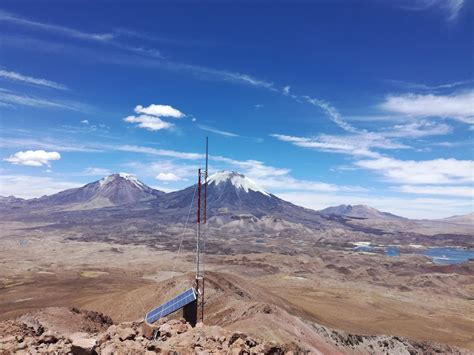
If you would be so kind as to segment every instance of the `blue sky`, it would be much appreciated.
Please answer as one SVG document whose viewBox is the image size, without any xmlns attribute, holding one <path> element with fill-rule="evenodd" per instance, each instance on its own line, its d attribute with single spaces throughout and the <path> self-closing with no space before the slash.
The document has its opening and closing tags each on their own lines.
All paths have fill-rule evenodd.
<svg viewBox="0 0 474 355">
<path fill-rule="evenodd" d="M 210 136 L 211 170 L 231 169 L 246 174 L 269 191 L 298 204 L 317 209 L 339 204 L 367 204 L 382 210 L 413 218 L 436 218 L 473 212 L 473 156 L 474 106 L 473 45 L 474 5 L 462 0 L 341 1 L 222 2 L 69 2 L 67 7 L 53 1 L 3 1 L 0 6 L 0 112 L 1 142 L 0 195 L 36 197 L 96 180 L 112 172 L 130 172 L 149 185 L 169 192 L 194 183 L 197 168 L 203 164 L 204 138 Z"/>
</svg>

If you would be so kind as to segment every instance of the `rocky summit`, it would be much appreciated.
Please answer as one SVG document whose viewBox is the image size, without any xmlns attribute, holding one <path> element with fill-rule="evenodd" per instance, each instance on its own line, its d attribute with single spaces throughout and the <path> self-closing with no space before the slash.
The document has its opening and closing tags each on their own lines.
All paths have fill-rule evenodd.
<svg viewBox="0 0 474 355">
<path fill-rule="evenodd" d="M 151 325 L 141 321 L 112 324 L 110 318 L 99 313 L 71 308 L 52 308 L 22 316 L 17 319 L 0 323 L 0 353 L 5 354 L 15 353 L 20 354 L 58 354 L 69 353 L 77 355 L 94 354 L 110 355 L 115 354 L 152 354 L 161 353 L 168 354 L 201 352 L 210 353 L 221 353 L 244 354 L 254 353 L 271 354 L 278 354 L 302 351 L 296 344 L 290 344 L 284 345 L 273 343 L 264 342 L 241 332 L 232 332 L 217 326 L 206 326 L 199 322 L 194 329 L 182 319 L 162 319 L 156 324 Z M 57 326 L 63 322 L 62 328 Z"/>
</svg>

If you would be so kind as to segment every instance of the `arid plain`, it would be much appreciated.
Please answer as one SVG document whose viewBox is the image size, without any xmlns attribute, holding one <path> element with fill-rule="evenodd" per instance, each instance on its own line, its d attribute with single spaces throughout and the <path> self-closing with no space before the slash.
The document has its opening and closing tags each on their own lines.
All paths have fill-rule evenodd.
<svg viewBox="0 0 474 355">
<path fill-rule="evenodd" d="M 332 249 L 322 245 L 310 254 L 252 253 L 228 255 L 207 255 L 207 270 L 226 280 L 240 279 L 231 282 L 259 286 L 259 302 L 274 304 L 283 301 L 289 314 L 330 328 L 361 335 L 394 335 L 422 341 L 426 340 L 458 346 L 474 351 L 474 262 L 457 265 L 437 265 L 425 256 L 402 256 L 395 258 L 378 254 Z M 2 321 L 41 308 L 55 306 L 73 306 L 105 313 L 115 321 L 130 321 L 142 318 L 147 311 L 168 297 L 169 288 L 161 287 L 171 280 L 189 278 L 194 270 L 194 255 L 190 249 L 180 254 L 145 245 L 73 241 L 64 239 L 62 235 L 51 233 L 45 234 L 37 225 L 5 222 L 1 227 L 0 270 L 0 312 Z M 304 337 L 288 332 L 278 335 L 268 333 L 271 324 L 245 322 L 245 317 L 239 316 L 240 321 L 231 321 L 213 312 L 214 301 L 210 292 L 208 323 L 222 325 L 273 340 L 280 337 L 282 341 L 304 341 Z M 245 302 L 232 308 L 233 313 L 243 312 Z M 191 243 L 194 236 L 190 235 L 185 238 Z M 248 305 L 254 301 L 249 296 Z"/>
</svg>

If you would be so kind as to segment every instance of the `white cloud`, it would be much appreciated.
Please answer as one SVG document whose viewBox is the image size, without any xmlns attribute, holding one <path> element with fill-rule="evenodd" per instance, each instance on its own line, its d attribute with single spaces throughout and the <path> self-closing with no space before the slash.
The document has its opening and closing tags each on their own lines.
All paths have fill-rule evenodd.
<svg viewBox="0 0 474 355">
<path fill-rule="evenodd" d="M 180 118 L 184 116 L 184 114 L 178 110 L 168 105 L 163 105 L 153 104 L 147 107 L 144 107 L 140 105 L 137 105 L 134 110 L 140 116 L 128 116 L 123 120 L 130 123 L 138 123 L 138 127 L 153 131 L 161 130 L 166 129 L 170 129 L 174 127 L 172 123 L 162 120 L 161 117 L 165 117 Z"/>
<path fill-rule="evenodd" d="M 160 117 L 164 117 L 181 118 L 185 115 L 182 112 L 176 109 L 171 106 L 167 105 L 152 104 L 147 107 L 143 107 L 142 105 L 137 105 L 134 110 L 136 113 L 141 114 L 150 115 Z"/>
<path fill-rule="evenodd" d="M 59 160 L 62 156 L 57 152 L 47 152 L 43 150 L 38 150 L 34 151 L 30 150 L 28 151 L 21 151 L 14 154 L 9 157 L 4 159 L 4 160 L 13 164 L 19 165 L 36 166 L 44 166 L 42 165 L 50 166 L 50 161 Z"/>
<path fill-rule="evenodd" d="M 394 95 L 388 96 L 380 106 L 383 109 L 392 112 L 417 117 L 430 117 L 451 118 L 473 125 L 474 123 L 474 90 L 468 91 L 451 95 L 435 95 L 431 94 L 423 95 L 410 93 L 402 95 Z"/>
<path fill-rule="evenodd" d="M 130 123 L 138 123 L 137 127 L 148 129 L 146 130 L 155 131 L 165 129 L 169 129 L 175 126 L 172 123 L 166 122 L 155 116 L 145 115 L 138 116 L 128 116 L 123 120 Z"/>
<path fill-rule="evenodd" d="M 474 161 L 450 159 L 439 159 L 419 161 L 409 160 L 399 160 L 386 157 L 382 157 L 377 159 L 363 160 L 356 161 L 355 165 L 362 168 L 374 171 L 380 174 L 390 181 L 405 184 L 456 184 L 473 182 Z"/>
<path fill-rule="evenodd" d="M 172 173 L 167 173 L 161 172 L 154 178 L 158 180 L 167 182 L 172 181 L 177 181 L 182 179 L 176 175 Z"/>
<path fill-rule="evenodd" d="M 81 184 L 67 181 L 59 180 L 49 177 L 45 177 L 21 175 L 0 175 L 0 195 L 7 196 L 11 195 L 22 198 L 33 198 L 40 197 L 44 195 L 50 195 L 66 189 L 73 188 L 81 186 Z"/>
<path fill-rule="evenodd" d="M 86 119 L 82 120 L 79 122 L 86 125 L 89 125 L 89 121 Z"/>
<path fill-rule="evenodd" d="M 1 69 L 0 70 L 0 77 L 14 81 L 23 82 L 28 84 L 32 84 L 61 90 L 69 90 L 66 86 L 49 80 L 31 77 L 18 73 Z"/>
<path fill-rule="evenodd" d="M 286 86 L 284 87 L 283 87 L 282 91 L 284 95 L 289 95 L 290 93 L 290 86 Z"/>
<path fill-rule="evenodd" d="M 474 186 L 423 186 L 403 185 L 396 189 L 401 192 L 413 194 L 434 195 L 455 196 L 474 199 Z"/>
</svg>

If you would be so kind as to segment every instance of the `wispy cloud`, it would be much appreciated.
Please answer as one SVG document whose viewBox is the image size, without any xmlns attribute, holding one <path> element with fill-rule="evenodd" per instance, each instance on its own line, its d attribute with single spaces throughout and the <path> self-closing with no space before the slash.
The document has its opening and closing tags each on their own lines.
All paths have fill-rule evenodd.
<svg viewBox="0 0 474 355">
<path fill-rule="evenodd" d="M 426 11 L 435 10 L 440 12 L 444 14 L 446 20 L 451 22 L 457 20 L 462 9 L 464 5 L 464 0 L 400 0 L 395 4 L 399 4 L 400 7 L 406 10 L 415 11 Z"/>
<path fill-rule="evenodd" d="M 103 42 L 109 44 L 119 49 L 126 49 L 126 51 L 111 53 L 102 48 L 91 49 L 71 43 L 61 43 L 23 36 L 18 36 L 4 35 L 2 38 L 2 45 L 20 48 L 23 50 L 33 48 L 37 50 L 77 56 L 101 62 L 123 65 L 127 65 L 145 67 L 154 67 L 175 72 L 187 73 L 200 80 L 219 81 L 234 83 L 273 91 L 277 91 L 273 83 L 246 73 L 241 73 L 228 70 L 211 68 L 209 67 L 191 64 L 165 58 L 151 49 L 135 47 L 131 48 L 125 45 L 110 41 Z"/>
<path fill-rule="evenodd" d="M 219 129 L 205 125 L 197 125 L 198 128 L 202 130 L 210 132 L 229 138 L 239 138 L 251 140 L 258 143 L 264 142 L 262 138 L 257 138 L 253 137 L 245 136 L 235 133 Z"/>
<path fill-rule="evenodd" d="M 128 152 L 149 154 L 151 155 L 167 157 L 175 158 L 179 159 L 192 160 L 204 159 L 206 155 L 198 153 L 193 153 L 181 152 L 172 150 L 160 149 L 149 147 L 140 146 L 134 145 L 122 145 L 117 147 L 111 146 L 109 147 L 110 149 Z"/>
<path fill-rule="evenodd" d="M 399 149 L 406 149 L 411 147 L 392 140 L 383 135 L 376 132 L 363 132 L 361 133 L 346 135 L 330 135 L 322 134 L 315 137 L 300 137 L 277 134 L 272 134 L 271 136 L 281 141 L 288 142 L 298 147 L 314 149 L 325 152 L 345 154 L 357 157 L 362 157 L 377 158 L 383 156 L 379 153 L 372 150 L 376 148 L 388 150 Z"/>
<path fill-rule="evenodd" d="M 432 94 L 422 95 L 410 93 L 402 95 L 388 95 L 385 100 L 379 107 L 384 110 L 399 114 L 408 115 L 414 117 L 429 117 L 452 118 L 468 124 L 474 125 L 474 94 L 474 90 L 472 90 L 449 95 L 434 95 Z"/>
<path fill-rule="evenodd" d="M 81 175 L 90 176 L 106 176 L 112 174 L 112 171 L 108 169 L 104 168 L 94 167 L 87 167 L 81 174 Z"/>
<path fill-rule="evenodd" d="M 266 89 L 272 91 L 277 91 L 273 83 L 247 74 L 217 69 L 201 66 L 169 61 L 155 61 L 151 62 L 152 65 L 156 65 L 169 70 L 175 71 L 188 72 L 194 75 L 195 77 L 207 80 L 215 80 L 228 82 L 242 84 L 253 87 Z"/>
<path fill-rule="evenodd" d="M 389 83 L 406 89 L 411 89 L 423 91 L 436 91 L 448 89 L 452 89 L 472 84 L 474 80 L 466 80 L 453 82 L 449 83 L 434 85 L 430 85 L 422 83 L 416 83 L 399 80 L 385 80 Z"/>
<path fill-rule="evenodd" d="M 474 186 L 423 186 L 403 185 L 395 189 L 401 192 L 413 194 L 430 195 L 458 196 L 458 197 L 474 199 Z"/>
<path fill-rule="evenodd" d="M 81 184 L 73 182 L 57 179 L 50 177 L 46 177 L 23 175 L 0 175 L 0 195 L 5 196 L 13 195 L 14 196 L 24 198 L 33 198 L 56 193 L 66 189 L 73 188 L 81 186 Z"/>
<path fill-rule="evenodd" d="M 218 42 L 210 40 L 203 40 L 195 38 L 194 35 L 192 39 L 180 38 L 169 36 L 159 36 L 155 33 L 151 34 L 143 31 L 138 31 L 127 28 L 114 28 L 112 32 L 115 37 L 127 38 L 138 39 L 155 42 L 162 43 L 169 45 L 184 47 L 206 47 L 219 45 L 223 44 Z"/>
<path fill-rule="evenodd" d="M 452 127 L 444 123 L 439 123 L 433 122 L 426 120 L 419 120 L 419 121 L 403 124 L 396 125 L 388 128 L 383 129 L 378 133 L 386 137 L 407 138 L 416 138 L 423 137 L 444 135 L 448 134 L 452 132 Z"/>
<path fill-rule="evenodd" d="M 25 138 L 15 138 L 3 137 L 0 141 L 0 148 L 30 148 L 40 149 L 53 150 L 61 152 L 100 152 L 103 150 L 93 147 L 89 144 L 85 143 L 75 143 L 74 141 L 68 140 L 67 142 L 63 142 L 57 139 L 47 139 Z"/>
<path fill-rule="evenodd" d="M 290 175 L 290 169 L 270 166 L 261 161 L 253 160 L 238 160 L 227 157 L 210 155 L 209 159 L 211 163 L 210 168 L 211 173 L 221 170 L 235 170 L 245 174 L 265 188 L 272 192 L 285 191 L 366 191 L 362 188 L 357 186 L 349 186 L 332 184 L 320 181 L 296 179 Z M 149 175 L 157 176 L 161 173 L 165 174 L 172 173 L 182 180 L 187 178 L 194 179 L 198 165 L 189 164 L 189 161 L 183 164 L 178 162 L 161 161 L 148 164 L 141 164 L 134 163 L 130 166 L 134 167 L 138 175 L 140 172 Z M 204 154 L 191 153 L 157 149 L 148 147 L 128 146 L 119 148 L 119 149 L 158 156 L 186 160 L 203 161 L 205 157 Z"/>
<path fill-rule="evenodd" d="M 358 142 L 351 139 L 346 139 L 339 137 L 318 137 L 312 138 L 300 137 L 277 134 L 272 134 L 271 136 L 281 141 L 292 143 L 294 145 L 299 147 L 319 150 L 325 152 L 346 154 L 356 156 L 377 157 L 381 156 L 378 153 L 370 151 L 367 144 L 364 142 Z M 363 143 L 359 144 L 356 143 Z"/>
<path fill-rule="evenodd" d="M 344 130 L 348 132 L 358 132 L 360 131 L 345 121 L 342 116 L 336 108 L 326 101 L 318 98 L 312 98 L 308 96 L 304 96 L 307 102 L 322 109 L 328 116 L 331 120 Z"/>
<path fill-rule="evenodd" d="M 87 112 L 91 110 L 90 106 L 85 104 L 73 101 L 63 100 L 53 100 L 25 95 L 17 93 L 13 91 L 0 88 L 0 102 L 10 104 L 14 106 L 18 105 L 22 106 L 26 106 L 38 108 L 53 109 L 62 109 L 80 112 Z"/>
<path fill-rule="evenodd" d="M 57 25 L 40 22 L 27 19 L 5 11 L 0 10 L 0 21 L 9 22 L 21 26 L 29 27 L 35 29 L 46 31 L 53 33 L 66 35 L 73 38 L 103 42 L 108 41 L 114 38 L 114 35 L 110 33 L 93 33 L 85 32 Z"/>
<path fill-rule="evenodd" d="M 203 130 L 221 135 L 225 137 L 240 137 L 240 135 L 230 132 L 218 129 L 204 125 L 197 125 L 197 127 Z"/>
<path fill-rule="evenodd" d="M 0 68 L 0 78 L 8 79 L 9 80 L 19 82 L 36 85 L 46 87 L 52 88 L 60 90 L 69 90 L 66 86 L 53 81 L 48 80 L 24 75 L 16 72 L 10 71 L 5 70 Z"/>
<path fill-rule="evenodd" d="M 386 157 L 375 159 L 359 160 L 355 162 L 355 166 L 373 171 L 381 175 L 388 181 L 400 184 L 411 184 L 415 185 L 422 184 L 455 184 L 474 183 L 473 175 L 474 167 L 474 161 L 452 159 L 444 159 L 422 160 L 418 161 L 412 160 L 402 160 Z"/>
<path fill-rule="evenodd" d="M 173 160 L 175 159 L 167 159 L 170 157 L 166 157 L 163 159 L 153 159 L 153 161 L 147 162 L 145 163 L 141 161 L 134 161 L 124 164 L 128 169 L 134 171 L 137 176 L 141 176 L 148 177 L 162 181 L 165 181 L 165 183 L 182 182 L 188 181 L 188 178 L 192 178 L 192 182 L 197 175 L 197 170 L 200 166 L 199 164 L 191 162 L 188 160 L 184 162 Z M 175 183 L 174 186 L 178 186 Z"/>
<path fill-rule="evenodd" d="M 0 10 L 0 22 L 8 22 L 19 26 L 51 33 L 55 35 L 60 35 L 76 39 L 100 43 L 115 47 L 120 49 L 155 58 L 162 58 L 161 52 L 157 49 L 131 46 L 115 41 L 116 34 L 110 32 L 106 33 L 92 33 L 58 25 L 31 20 L 11 13 Z"/>
</svg>

